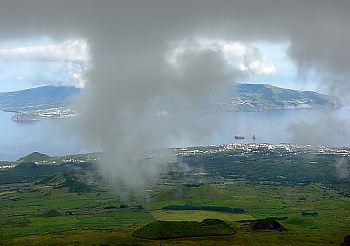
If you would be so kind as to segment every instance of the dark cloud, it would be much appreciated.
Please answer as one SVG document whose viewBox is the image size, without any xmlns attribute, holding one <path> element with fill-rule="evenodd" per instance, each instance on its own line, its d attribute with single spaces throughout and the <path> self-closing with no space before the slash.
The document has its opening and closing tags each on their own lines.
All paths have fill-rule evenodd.
<svg viewBox="0 0 350 246">
<path fill-rule="evenodd" d="M 336 91 L 342 91 L 344 96 L 349 93 L 349 81 L 350 53 L 348 48 L 350 16 L 350 1 L 279 1 L 275 0 L 255 1 L 244 0 L 210 1 L 199 0 L 187 1 L 134 0 L 122 1 L 107 0 L 101 1 L 83 0 L 71 1 L 61 0 L 57 1 L 43 0 L 11 0 L 0 3 L 0 40 L 32 38 L 46 36 L 59 40 L 74 38 L 83 38 L 88 40 L 92 59 L 88 76 L 89 83 L 80 101 L 83 113 L 77 127 L 86 140 L 97 144 L 109 153 L 105 164 L 106 170 L 117 170 L 119 179 L 127 172 L 124 168 L 129 167 L 130 175 L 140 167 L 137 162 L 124 164 L 122 159 L 115 161 L 119 155 L 130 156 L 141 150 L 168 140 L 186 135 L 197 138 L 210 133 L 209 129 L 203 129 L 190 112 L 188 101 L 195 105 L 212 90 L 222 84 L 232 82 L 241 75 L 239 71 L 225 72 L 225 63 L 219 52 L 212 49 L 187 50 L 181 58 L 181 67 L 180 71 L 173 68 L 165 61 L 164 54 L 181 42 L 196 44 L 201 39 L 217 39 L 248 42 L 266 41 L 271 43 L 290 42 L 289 55 L 297 65 L 301 74 L 314 70 L 320 73 L 324 78 L 324 84 Z M 154 117 L 152 110 L 153 100 L 159 98 L 168 102 L 178 114 L 176 118 L 172 117 L 160 120 Z M 133 178 L 122 180 L 134 182 L 140 178 L 139 174 Z"/>
</svg>

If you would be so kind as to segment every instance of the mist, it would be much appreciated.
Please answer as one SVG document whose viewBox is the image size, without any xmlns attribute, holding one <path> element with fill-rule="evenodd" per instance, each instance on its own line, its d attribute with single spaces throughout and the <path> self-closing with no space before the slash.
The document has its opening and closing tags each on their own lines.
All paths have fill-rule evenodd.
<svg viewBox="0 0 350 246">
<path fill-rule="evenodd" d="M 85 88 L 80 98 L 77 99 L 80 116 L 72 127 L 82 137 L 82 143 L 100 148 L 106 154 L 100 168 L 107 177 L 134 188 L 143 186 L 148 178 L 156 175 L 162 166 L 167 164 L 166 158 L 145 164 L 136 159 L 148 149 L 161 147 L 170 142 L 180 142 L 184 139 L 208 138 L 217 125 L 214 121 L 211 126 L 202 126 L 196 116 L 201 105 L 212 91 L 236 82 L 240 78 L 247 76 L 246 72 L 234 67 L 228 69 L 226 60 L 218 46 L 218 41 L 251 43 L 261 41 L 273 44 L 289 42 L 288 54 L 295 63 L 301 77 L 316 71 L 322 78 L 321 85 L 347 99 L 350 91 L 349 81 L 350 53 L 348 47 L 350 18 L 348 14 L 350 9 L 349 1 L 294 1 L 279 1 L 275 0 L 257 1 L 159 1 L 155 0 L 107 1 L 99 2 L 86 0 L 66 1 L 46 1 L 40 0 L 28 1 L 14 0 L 1 3 L 0 14 L 0 39 L 4 41 L 35 38 L 45 36 L 61 42 L 70 39 L 86 39 L 91 59 L 88 65 L 88 71 L 84 76 Z M 295 136 L 294 141 L 298 143 L 306 129 L 325 129 L 327 122 L 321 120 L 311 124 L 314 128 L 307 124 L 291 126 L 290 131 Z M 160 115 L 155 106 L 157 100 L 168 106 Z M 173 54 L 176 49 L 181 51 L 175 58 L 175 63 L 169 62 L 169 54 Z M 338 130 L 348 134 L 348 128 L 341 126 Z M 202 46 L 202 40 L 209 40 L 210 45 Z"/>
<path fill-rule="evenodd" d="M 350 164 L 347 160 L 346 158 L 339 158 L 335 164 L 336 172 L 336 173 L 339 179 L 344 179 L 349 177 L 350 175 Z"/>
<path fill-rule="evenodd" d="M 348 115 L 342 116 L 337 116 L 330 111 L 330 109 L 324 109 L 321 114 L 316 117 L 305 120 L 296 119 L 288 125 L 287 130 L 291 136 L 291 141 L 292 143 L 308 145 L 309 144 L 317 146 L 338 146 L 339 148 L 339 143 L 345 143 L 349 142 L 350 136 L 350 125 L 348 119 Z M 343 110 L 344 114 L 350 113 L 347 110 Z"/>
</svg>

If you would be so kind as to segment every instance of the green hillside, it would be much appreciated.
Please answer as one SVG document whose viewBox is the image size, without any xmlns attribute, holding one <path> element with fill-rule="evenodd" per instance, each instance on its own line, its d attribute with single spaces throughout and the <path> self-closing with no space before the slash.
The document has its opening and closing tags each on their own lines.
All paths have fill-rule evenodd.
<svg viewBox="0 0 350 246">
<path fill-rule="evenodd" d="M 18 162 L 37 162 L 48 161 L 50 159 L 50 155 L 49 157 L 48 155 L 37 152 L 34 152 L 26 156 L 19 159 Z"/>
<path fill-rule="evenodd" d="M 64 173 L 60 173 L 46 178 L 42 180 L 39 184 L 46 185 L 48 185 L 56 189 L 64 187 L 68 188 L 68 192 L 71 193 L 78 193 L 91 192 L 95 190 L 92 186 L 87 184 L 86 179 L 87 178 L 82 175 L 77 173 L 68 173 L 70 174 Z"/>
<path fill-rule="evenodd" d="M 180 185 L 168 190 L 161 193 L 152 199 L 152 202 L 173 201 L 184 201 L 188 202 L 205 201 L 211 201 L 224 200 L 229 199 L 229 196 L 225 193 L 208 184 L 202 184 L 197 186 L 187 185 Z"/>
</svg>

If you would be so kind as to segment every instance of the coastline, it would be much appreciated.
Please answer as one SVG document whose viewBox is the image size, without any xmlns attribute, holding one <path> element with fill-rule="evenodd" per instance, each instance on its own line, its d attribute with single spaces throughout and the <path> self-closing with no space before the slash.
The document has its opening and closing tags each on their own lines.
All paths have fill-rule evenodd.
<svg viewBox="0 0 350 246">
<path fill-rule="evenodd" d="M 69 117 L 73 117 L 77 115 L 75 112 L 68 108 L 64 109 L 60 108 L 51 108 L 43 110 L 38 110 L 30 112 L 25 112 L 12 110 L 8 110 L 0 108 L 2 111 L 15 114 L 11 118 L 12 121 L 17 122 L 30 122 L 37 121 L 49 118 L 54 119 L 60 119 Z M 321 105 L 316 105 L 310 106 L 312 105 L 304 105 L 293 106 L 281 107 L 262 107 L 250 109 L 238 109 L 233 107 L 227 110 L 223 109 L 212 110 L 208 109 L 203 109 L 201 113 L 216 113 L 233 112 L 231 113 L 238 112 L 260 112 L 267 111 L 302 110 L 320 110 L 324 109 L 335 110 L 343 108 L 350 108 L 350 106 L 345 106 L 341 104 L 335 104 L 333 107 Z"/>
</svg>

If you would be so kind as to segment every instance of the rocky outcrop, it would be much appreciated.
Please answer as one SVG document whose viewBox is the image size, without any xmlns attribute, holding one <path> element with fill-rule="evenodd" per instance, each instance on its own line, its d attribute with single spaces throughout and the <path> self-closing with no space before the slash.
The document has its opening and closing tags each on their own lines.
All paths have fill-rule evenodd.
<svg viewBox="0 0 350 246">
<path fill-rule="evenodd" d="M 344 238 L 344 242 L 339 245 L 342 246 L 350 246 L 350 233 L 348 236 L 347 234 Z"/>
<path fill-rule="evenodd" d="M 278 221 L 274 220 L 264 219 L 265 220 L 261 220 L 253 221 L 251 225 L 251 230 L 252 228 L 253 232 L 262 231 L 272 231 L 270 230 L 282 232 L 283 231 L 287 231 L 287 229 L 281 225 Z"/>
</svg>

